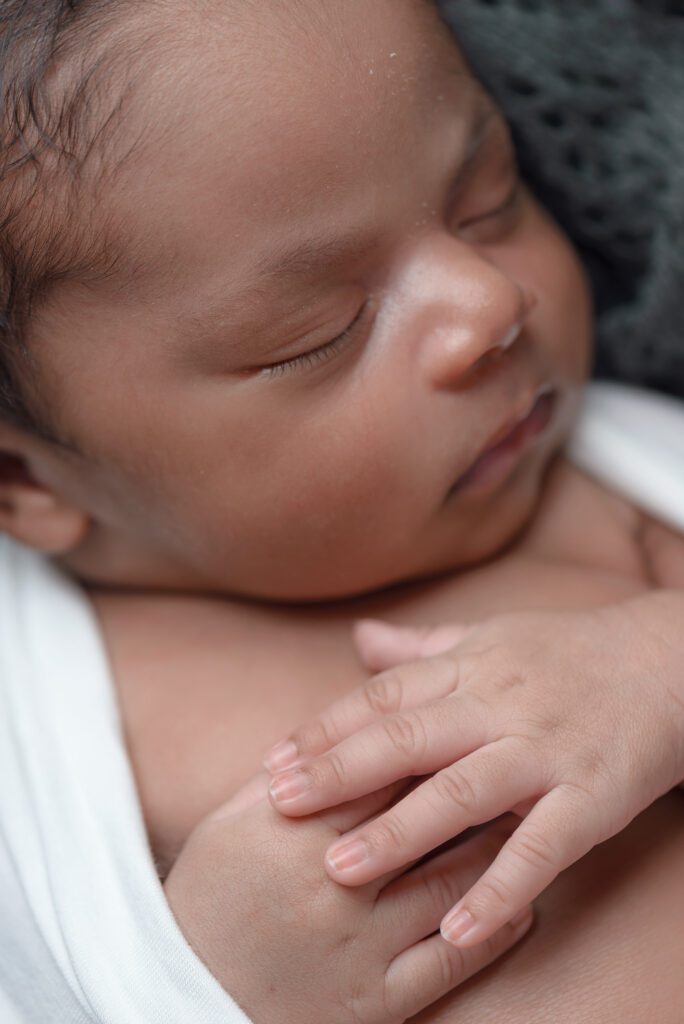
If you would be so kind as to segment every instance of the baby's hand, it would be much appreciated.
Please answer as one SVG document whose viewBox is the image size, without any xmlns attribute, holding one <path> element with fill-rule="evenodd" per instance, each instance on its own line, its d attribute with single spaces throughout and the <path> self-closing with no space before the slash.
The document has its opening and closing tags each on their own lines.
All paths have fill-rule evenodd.
<svg viewBox="0 0 684 1024">
<path fill-rule="evenodd" d="M 340 808 L 293 822 L 276 813 L 266 799 L 268 779 L 264 773 L 194 831 L 165 882 L 166 897 L 189 943 L 227 991 L 256 1024 L 402 1024 L 510 948 L 529 928 L 532 918 L 530 908 L 487 943 L 464 953 L 445 943 L 438 932 L 440 917 L 479 875 L 511 830 L 503 822 L 409 870 L 397 870 L 355 889 L 344 888 L 331 881 L 323 867 L 323 853 L 332 840 L 390 805 L 392 798 L 407 791 L 406 783 L 392 786 Z"/>
<path fill-rule="evenodd" d="M 329 847 L 325 862 L 330 876 L 349 886 L 362 885 L 420 856 L 474 824 L 486 822 L 509 810 L 526 816 L 487 871 L 441 923 L 443 937 L 463 948 L 482 941 L 531 901 L 563 870 L 591 849 L 626 826 L 633 817 L 684 777 L 684 684 L 681 652 L 675 657 L 675 619 L 669 636 L 661 636 L 647 616 L 654 609 L 636 600 L 619 606 L 569 613 L 531 613 L 503 616 L 461 632 L 461 642 L 448 652 L 391 668 L 338 702 L 271 752 L 265 763 L 278 772 L 271 786 L 272 803 L 286 815 L 308 814 L 370 792 L 404 777 L 432 775 L 390 810 Z M 426 637 L 422 646 L 434 653 L 450 634 L 447 626 Z M 416 655 L 416 635 L 401 630 L 394 645 Z M 382 665 L 388 640 L 375 636 L 375 661 Z"/>
</svg>

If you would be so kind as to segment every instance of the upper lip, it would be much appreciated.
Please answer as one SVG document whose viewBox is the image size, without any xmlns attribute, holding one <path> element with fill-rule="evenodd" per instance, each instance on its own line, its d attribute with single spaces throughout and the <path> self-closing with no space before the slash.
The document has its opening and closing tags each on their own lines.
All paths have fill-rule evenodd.
<svg viewBox="0 0 684 1024">
<path fill-rule="evenodd" d="M 538 387 L 531 393 L 527 392 L 524 398 L 517 403 L 516 410 L 512 416 L 508 416 L 504 422 L 492 433 L 483 445 L 479 447 L 477 453 L 468 463 L 460 474 L 456 482 L 456 485 L 483 456 L 505 439 L 531 412 L 537 402 L 542 395 L 550 393 L 554 390 L 551 385 L 545 384 Z"/>
<path fill-rule="evenodd" d="M 527 418 L 541 396 L 547 393 L 550 393 L 552 389 L 549 385 L 544 385 L 537 388 L 532 395 L 528 395 L 524 402 L 519 403 L 517 411 L 513 416 L 508 418 L 506 422 L 494 433 L 481 450 L 481 454 L 485 453 L 507 437 L 521 422 Z"/>
</svg>

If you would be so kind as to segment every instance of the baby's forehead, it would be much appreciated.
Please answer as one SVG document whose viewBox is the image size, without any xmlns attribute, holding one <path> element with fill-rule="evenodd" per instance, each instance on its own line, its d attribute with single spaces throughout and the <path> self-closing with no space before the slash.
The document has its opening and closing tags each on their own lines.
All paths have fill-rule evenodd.
<svg viewBox="0 0 684 1024">
<path fill-rule="evenodd" d="M 330 0 L 274 4 L 282 19 L 285 8 L 301 12 L 284 34 L 274 33 L 272 24 L 262 32 L 260 14 L 247 26 L 230 24 L 214 34 L 210 47 L 199 52 L 201 40 L 190 34 L 177 44 L 173 68 L 167 66 L 146 85 L 129 125 L 141 144 L 118 181 L 118 211 L 140 237 L 143 225 L 137 213 L 145 211 L 150 195 L 166 212 L 168 224 L 184 222 L 183 202 L 196 210 L 215 202 L 217 190 L 223 190 L 226 205 L 233 208 L 234 219 L 250 223 L 251 206 L 295 217 L 310 203 L 316 190 L 339 187 L 341 144 L 371 154 L 378 131 L 395 131 L 397 154 L 402 156 L 402 122 L 410 123 L 419 109 L 428 119 L 440 104 L 448 104 L 455 119 L 468 116 L 472 80 L 449 35 L 429 5 L 412 0 L 374 0 L 371 19 L 367 0 L 349 0 L 341 5 Z M 295 162 L 303 190 L 288 197 L 285 211 L 280 197 L 274 200 L 274 183 Z M 302 11 L 314 5 L 318 15 L 303 25 Z M 358 162 L 353 174 L 363 174 L 363 164 Z M 243 240 L 236 227 L 235 247 Z M 153 247 L 160 240 L 150 236 Z"/>
</svg>

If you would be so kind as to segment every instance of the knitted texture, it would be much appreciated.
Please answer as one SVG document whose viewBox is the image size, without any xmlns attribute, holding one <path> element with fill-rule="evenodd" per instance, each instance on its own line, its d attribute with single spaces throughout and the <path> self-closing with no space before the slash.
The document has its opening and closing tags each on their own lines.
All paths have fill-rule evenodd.
<svg viewBox="0 0 684 1024">
<path fill-rule="evenodd" d="M 644 384 L 684 396 L 684 0 L 439 0 L 441 9 L 477 75 L 500 104 L 513 128 L 523 175 L 576 244 L 592 278 L 598 308 L 596 374 Z"/>
</svg>

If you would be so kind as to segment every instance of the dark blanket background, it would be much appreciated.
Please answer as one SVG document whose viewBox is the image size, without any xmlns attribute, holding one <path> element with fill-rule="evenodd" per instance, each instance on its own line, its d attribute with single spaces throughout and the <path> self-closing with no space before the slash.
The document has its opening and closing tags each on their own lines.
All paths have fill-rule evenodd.
<svg viewBox="0 0 684 1024">
<path fill-rule="evenodd" d="M 452 27 L 475 72 L 500 103 L 513 127 L 524 176 L 571 236 L 592 276 L 598 311 L 597 374 L 652 386 L 684 397 L 684 0 L 438 0 L 444 17 Z"/>
</svg>

